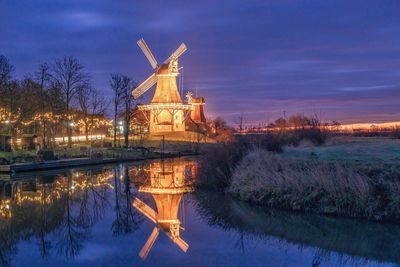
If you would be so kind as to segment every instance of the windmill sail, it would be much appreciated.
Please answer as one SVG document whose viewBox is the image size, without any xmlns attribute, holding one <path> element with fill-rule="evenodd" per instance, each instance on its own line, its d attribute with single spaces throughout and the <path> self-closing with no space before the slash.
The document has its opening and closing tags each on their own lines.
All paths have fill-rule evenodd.
<svg viewBox="0 0 400 267">
<path fill-rule="evenodd" d="M 148 90 L 154 85 L 155 85 L 157 81 L 157 77 L 155 73 L 150 76 L 141 84 L 135 89 L 132 91 L 132 95 L 133 95 L 135 99 L 139 97 Z"/>
<path fill-rule="evenodd" d="M 138 45 L 141 49 L 150 63 L 154 70 L 156 68 L 158 64 L 154 56 L 151 52 L 151 51 L 146 43 L 142 37 L 137 43 Z"/>
<path fill-rule="evenodd" d="M 155 227 L 154 228 L 151 234 L 143 247 L 139 253 L 140 258 L 144 260 L 145 258 L 146 260 L 147 256 L 149 253 L 154 244 L 154 243 L 157 238 L 159 234 L 159 228 Z"/>
<path fill-rule="evenodd" d="M 186 45 L 183 42 L 168 59 L 164 61 L 164 65 L 165 64 L 169 63 L 172 57 L 179 58 L 187 49 Z"/>
<path fill-rule="evenodd" d="M 132 205 L 137 209 L 144 215 L 148 218 L 155 223 L 157 223 L 157 222 L 156 218 L 157 214 L 154 210 L 145 203 L 137 198 L 136 197 Z"/>
<path fill-rule="evenodd" d="M 189 246 L 183 239 L 179 237 L 180 236 L 174 238 L 170 233 L 167 233 L 167 235 L 172 241 L 174 243 L 184 252 L 186 252 L 188 250 Z"/>
</svg>

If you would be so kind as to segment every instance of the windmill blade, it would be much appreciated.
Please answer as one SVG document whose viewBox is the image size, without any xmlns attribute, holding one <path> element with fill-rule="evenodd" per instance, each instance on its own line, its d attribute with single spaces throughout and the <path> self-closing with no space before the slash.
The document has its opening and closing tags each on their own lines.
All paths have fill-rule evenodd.
<svg viewBox="0 0 400 267">
<path fill-rule="evenodd" d="M 146 43 L 142 37 L 137 43 L 139 47 L 140 47 L 142 51 L 145 55 L 148 60 L 153 68 L 154 69 L 156 68 L 158 64 L 154 56 L 151 52 L 151 51 Z"/>
<path fill-rule="evenodd" d="M 189 246 L 184 240 L 179 237 L 180 238 L 176 238 L 174 241 L 174 242 L 182 251 L 186 253 L 189 247 Z"/>
<path fill-rule="evenodd" d="M 142 201 L 137 198 L 135 198 L 132 205 L 137 209 L 144 215 L 156 224 L 157 221 L 156 216 L 157 218 L 157 213 L 150 207 Z"/>
<path fill-rule="evenodd" d="M 172 57 L 179 58 L 187 49 L 186 45 L 183 42 L 173 54 L 171 54 L 171 55 L 168 59 L 164 61 L 164 65 L 165 64 L 169 63 Z"/>
<path fill-rule="evenodd" d="M 159 234 L 160 229 L 156 227 L 155 226 L 151 234 L 139 253 L 140 258 L 143 260 L 145 260 L 147 257 L 157 238 Z"/>
<path fill-rule="evenodd" d="M 188 250 L 189 246 L 184 240 L 179 237 L 175 237 L 175 238 L 169 233 L 167 233 L 167 235 L 173 242 L 174 243 L 184 252 L 186 252 Z"/>
<path fill-rule="evenodd" d="M 141 84 L 132 91 L 132 94 L 135 99 L 136 99 L 139 97 L 153 86 L 157 81 L 157 77 L 155 74 L 155 73 L 150 76 Z"/>
</svg>

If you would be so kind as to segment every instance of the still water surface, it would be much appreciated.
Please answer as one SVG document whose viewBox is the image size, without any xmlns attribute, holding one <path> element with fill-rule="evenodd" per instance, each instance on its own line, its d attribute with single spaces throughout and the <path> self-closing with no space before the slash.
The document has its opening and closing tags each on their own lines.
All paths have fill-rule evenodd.
<svg viewBox="0 0 400 267">
<path fill-rule="evenodd" d="M 219 193 L 193 192 L 192 183 L 196 177 L 197 167 L 196 160 L 192 158 L 182 158 L 131 164 L 126 164 L 15 175 L 11 180 L 4 176 L 1 182 L 0 227 L 0 266 L 7 266 L 400 266 L 400 226 L 372 223 L 363 221 L 267 211 L 229 198 Z"/>
</svg>

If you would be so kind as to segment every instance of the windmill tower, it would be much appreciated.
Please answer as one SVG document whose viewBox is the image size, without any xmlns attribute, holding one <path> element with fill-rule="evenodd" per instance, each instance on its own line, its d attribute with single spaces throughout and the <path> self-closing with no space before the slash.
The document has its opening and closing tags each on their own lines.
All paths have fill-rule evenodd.
<svg viewBox="0 0 400 267">
<path fill-rule="evenodd" d="M 140 105 L 138 108 L 144 112 L 150 113 L 147 118 L 149 122 L 149 133 L 172 132 L 180 132 L 185 131 L 185 120 L 189 111 L 193 109 L 192 105 L 184 104 L 178 91 L 176 79 L 179 74 L 178 59 L 187 49 L 186 45 L 183 42 L 160 66 L 143 39 L 140 39 L 137 43 L 145 55 L 155 72 L 150 76 L 132 92 L 133 98 L 138 98 L 146 92 L 156 84 L 156 89 L 153 97 L 149 105 Z"/>
</svg>

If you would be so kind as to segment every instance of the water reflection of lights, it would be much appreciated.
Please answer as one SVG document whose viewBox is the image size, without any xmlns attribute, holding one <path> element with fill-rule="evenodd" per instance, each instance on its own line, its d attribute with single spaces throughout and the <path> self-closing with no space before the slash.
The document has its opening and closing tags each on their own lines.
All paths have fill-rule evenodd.
<svg viewBox="0 0 400 267">
<path fill-rule="evenodd" d="M 0 218 L 9 218 L 12 216 L 13 206 L 21 206 L 30 203 L 35 204 L 35 203 L 40 205 L 53 203 L 69 192 L 75 195 L 76 194 L 89 188 L 93 188 L 106 187 L 112 189 L 115 187 L 109 182 L 113 176 L 113 173 L 110 169 L 99 174 L 91 175 L 93 174 L 87 175 L 84 173 L 77 174 L 72 173 L 70 182 L 68 182 L 70 178 L 66 176 L 58 176 L 53 183 L 45 184 L 41 183 L 34 179 L 22 181 L 18 181 L 10 182 L 11 186 L 11 196 L 5 198 L 7 199 L 0 200 Z"/>
</svg>

